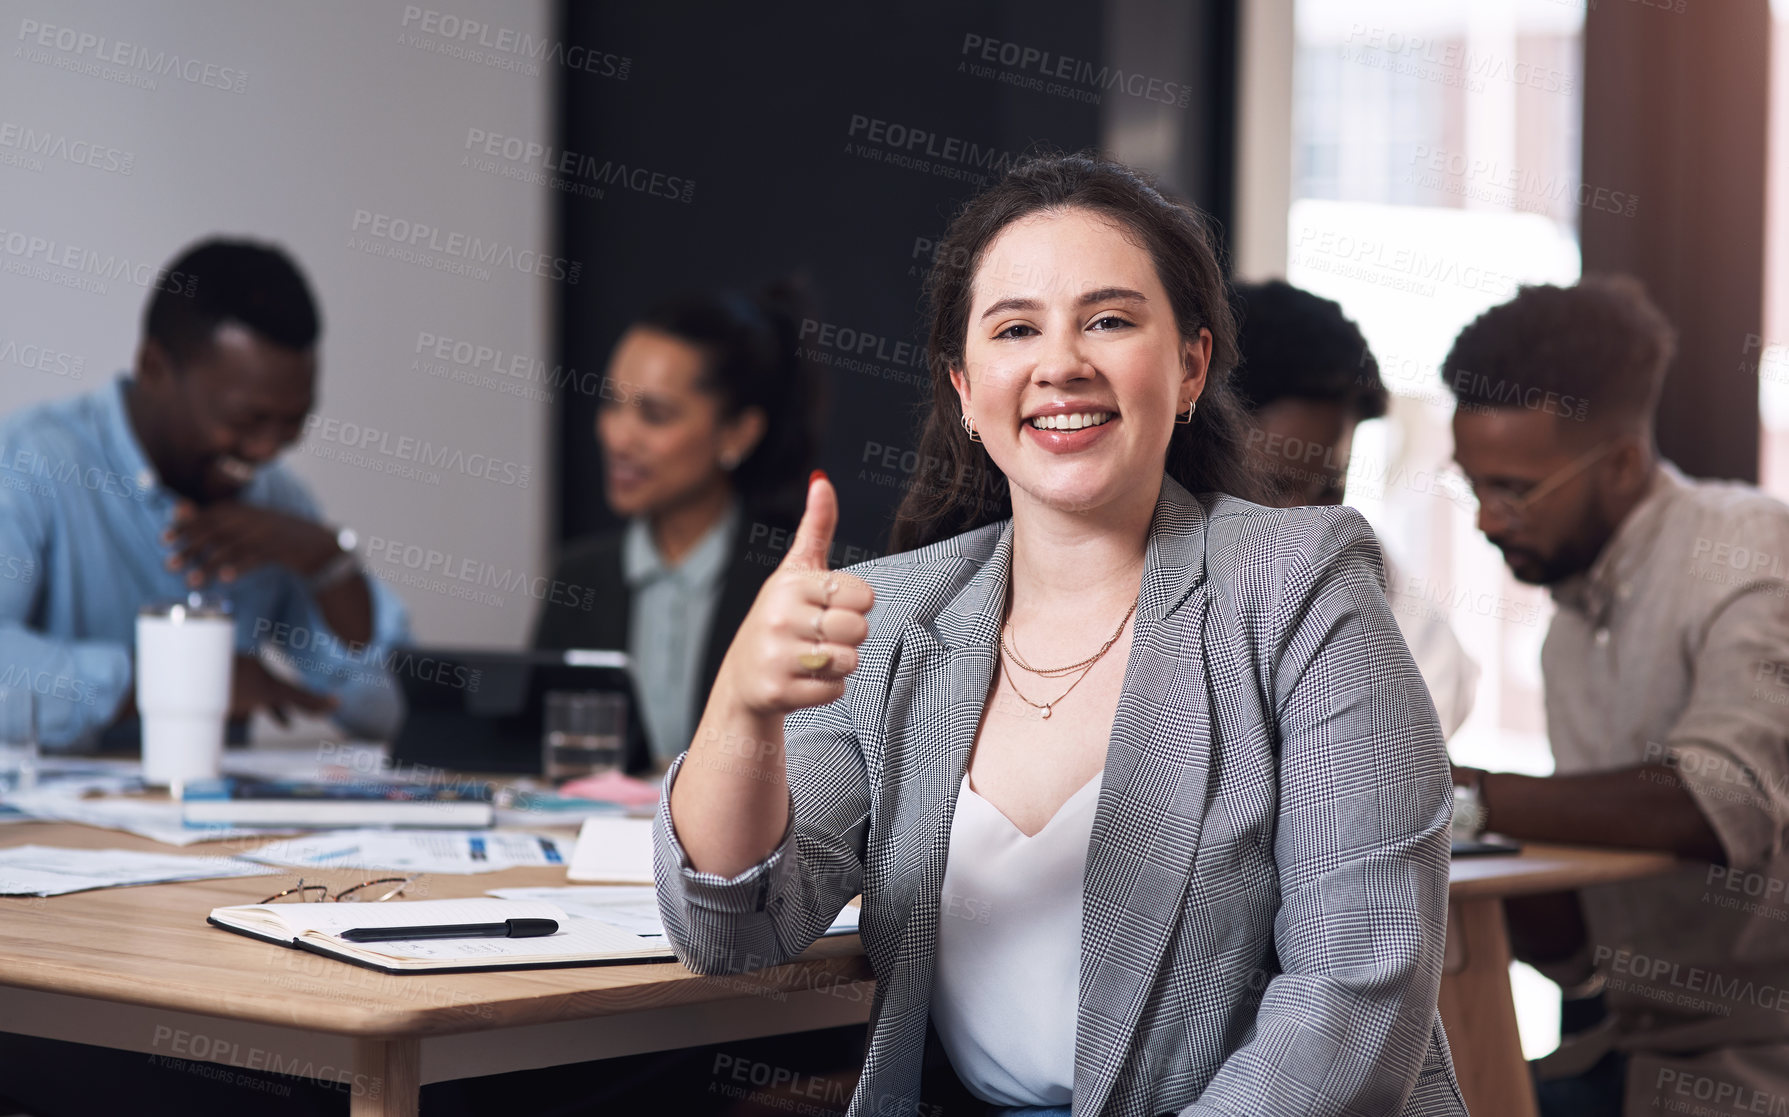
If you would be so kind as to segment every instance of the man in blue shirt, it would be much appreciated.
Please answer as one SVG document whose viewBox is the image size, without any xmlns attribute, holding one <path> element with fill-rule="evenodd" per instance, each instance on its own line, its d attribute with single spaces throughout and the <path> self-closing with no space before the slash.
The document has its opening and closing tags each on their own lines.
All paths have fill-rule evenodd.
<svg viewBox="0 0 1789 1117">
<path fill-rule="evenodd" d="M 406 609 L 387 587 L 363 575 L 354 559 L 352 533 L 325 524 L 308 491 L 274 459 L 299 438 L 315 399 L 319 313 L 304 277 L 281 251 L 254 243 L 213 240 L 193 246 L 165 269 L 150 300 L 133 376 L 126 375 L 90 394 L 29 408 L 0 421 L 0 686 L 31 686 L 39 696 L 39 738 L 49 747 L 89 743 L 108 727 L 134 718 L 134 625 L 140 607 L 201 589 L 231 602 L 237 625 L 231 717 L 264 711 L 283 722 L 290 711 L 331 714 L 346 733 L 371 738 L 390 737 L 403 714 L 401 695 L 383 669 L 391 647 L 407 640 Z M 261 653 L 278 650 L 301 682 L 288 682 L 263 664 Z"/>
</svg>

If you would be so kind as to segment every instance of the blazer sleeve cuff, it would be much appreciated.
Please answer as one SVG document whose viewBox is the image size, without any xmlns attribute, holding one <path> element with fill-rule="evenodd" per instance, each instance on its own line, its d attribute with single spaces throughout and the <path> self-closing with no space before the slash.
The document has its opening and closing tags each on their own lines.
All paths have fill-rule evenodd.
<svg viewBox="0 0 1789 1117">
<path fill-rule="evenodd" d="M 788 824 L 776 848 L 760 862 L 731 877 L 694 869 L 676 834 L 669 807 L 672 787 L 689 753 L 685 752 L 674 761 L 666 773 L 655 819 L 655 842 L 662 862 L 659 880 L 673 884 L 678 895 L 688 907 L 715 913 L 735 915 L 765 911 L 771 897 L 792 863 L 793 825 L 794 818 L 792 800 Z"/>
</svg>

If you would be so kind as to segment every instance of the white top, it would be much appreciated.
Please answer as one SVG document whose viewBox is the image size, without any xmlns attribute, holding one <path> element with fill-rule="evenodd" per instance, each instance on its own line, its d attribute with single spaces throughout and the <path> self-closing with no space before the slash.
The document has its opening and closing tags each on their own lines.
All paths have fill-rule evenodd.
<svg viewBox="0 0 1789 1117">
<path fill-rule="evenodd" d="M 1480 668 L 1463 647 L 1447 618 L 1451 597 L 1436 580 L 1412 576 L 1407 578 L 1387 554 L 1384 562 L 1387 600 L 1437 709 L 1444 738 L 1451 738 L 1464 722 L 1473 707 Z"/>
<path fill-rule="evenodd" d="M 1062 805 L 1041 831 L 1029 837 L 973 790 L 966 772 L 959 791 L 942 888 L 932 1021 L 962 1083 L 976 1097 L 996 1105 L 1066 1105 L 1071 1102 L 1079 987 L 1083 877 L 1102 776 L 1097 773 Z"/>
</svg>

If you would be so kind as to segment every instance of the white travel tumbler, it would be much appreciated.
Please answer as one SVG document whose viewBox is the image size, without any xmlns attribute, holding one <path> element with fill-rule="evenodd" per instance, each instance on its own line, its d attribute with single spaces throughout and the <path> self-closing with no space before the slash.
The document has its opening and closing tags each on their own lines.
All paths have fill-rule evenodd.
<svg viewBox="0 0 1789 1117">
<path fill-rule="evenodd" d="M 177 796 L 186 781 L 219 777 L 231 691 L 235 626 L 227 606 L 218 601 L 195 596 L 183 602 L 145 606 L 137 617 L 136 698 L 142 729 L 143 781 L 150 786 L 171 787 Z"/>
</svg>

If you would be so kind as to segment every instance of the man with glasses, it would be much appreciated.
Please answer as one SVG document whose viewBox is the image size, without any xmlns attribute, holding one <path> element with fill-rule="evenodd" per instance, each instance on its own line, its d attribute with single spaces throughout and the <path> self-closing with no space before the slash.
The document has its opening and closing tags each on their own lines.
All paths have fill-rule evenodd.
<svg viewBox="0 0 1789 1117">
<path fill-rule="evenodd" d="M 0 564 L 23 575 L 0 579 L 0 674 L 30 679 L 39 696 L 40 740 L 53 747 L 93 741 L 109 726 L 132 727 L 134 626 L 140 607 L 200 590 L 228 599 L 238 626 L 231 713 L 237 720 L 263 710 L 283 721 L 288 711 L 328 713 L 350 734 L 389 737 L 402 714 L 401 694 L 380 671 L 381 650 L 406 638 L 406 611 L 392 592 L 362 574 L 352 555 L 353 533 L 326 524 L 305 486 L 273 460 L 302 434 L 315 398 L 319 315 L 305 279 L 282 251 L 253 243 L 213 240 L 190 247 L 161 273 L 149 303 L 134 370 L 88 394 L 26 409 L 0 422 Z M 287 682 L 265 666 L 258 653 L 271 646 L 282 650 L 301 681 Z"/>
<path fill-rule="evenodd" d="M 1789 1106 L 1789 566 L 1789 508 L 1745 485 L 1692 481 L 1655 453 L 1652 420 L 1675 342 L 1672 329 L 1636 282 L 1623 278 L 1587 278 L 1575 287 L 1530 286 L 1473 322 L 1458 336 L 1441 372 L 1455 399 L 1455 458 L 1478 501 L 1478 525 L 1520 580 L 1549 587 L 1557 609 L 1542 651 L 1546 715 L 1557 774 L 1545 779 L 1456 768 L 1464 819 L 1520 839 L 1666 850 L 1686 859 L 1685 868 L 1668 876 L 1509 903 L 1515 948 L 1567 988 L 1567 1022 L 1582 1029 L 1537 1071 L 1541 1112 L 1584 1116 L 1684 1111 L 1715 1098 L 1735 1112 L 1767 1112 Z M 1608 1015 L 1592 1027 L 1581 1027 L 1598 1004 Z"/>
</svg>

